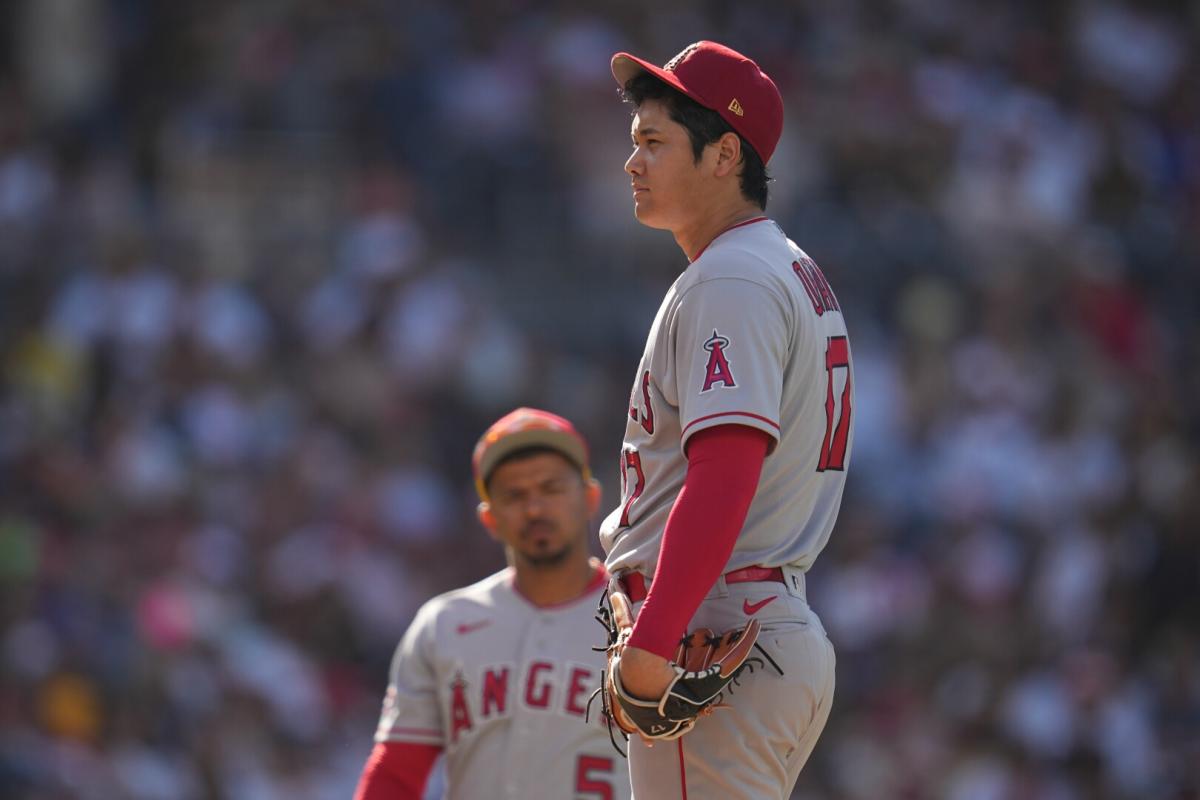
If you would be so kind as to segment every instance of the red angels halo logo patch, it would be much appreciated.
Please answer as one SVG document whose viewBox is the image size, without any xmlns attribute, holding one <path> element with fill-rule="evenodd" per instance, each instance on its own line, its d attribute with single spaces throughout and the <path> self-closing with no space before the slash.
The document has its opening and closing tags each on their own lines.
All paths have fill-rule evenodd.
<svg viewBox="0 0 1200 800">
<path fill-rule="evenodd" d="M 703 348 L 710 354 L 708 359 L 704 384 L 701 393 L 709 391 L 713 386 L 719 383 L 729 387 L 737 386 L 724 350 L 730 345 L 730 340 L 714 329 L 712 336 L 703 344 Z"/>
</svg>

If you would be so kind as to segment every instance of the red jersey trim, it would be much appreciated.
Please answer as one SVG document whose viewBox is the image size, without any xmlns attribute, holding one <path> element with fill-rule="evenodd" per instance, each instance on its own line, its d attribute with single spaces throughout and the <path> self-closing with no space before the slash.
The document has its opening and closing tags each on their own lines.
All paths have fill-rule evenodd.
<svg viewBox="0 0 1200 800">
<path fill-rule="evenodd" d="M 746 417 L 764 422 L 772 427 L 777 431 L 781 429 L 778 423 L 768 418 L 753 413 L 736 411 L 738 412 L 721 412 L 704 416 L 694 420 L 684 427 L 681 433 L 681 437 L 687 433 L 688 429 L 699 423 L 716 418 L 730 416 Z"/>
<path fill-rule="evenodd" d="M 760 216 L 731 225 L 719 232 L 690 259 L 690 263 L 698 260 L 708 247 L 718 238 L 726 233 L 738 228 L 752 224 L 768 220 L 767 216 Z"/>
<path fill-rule="evenodd" d="M 554 610 L 572 605 L 588 597 L 606 583 L 609 576 L 602 563 L 596 562 L 595 567 L 595 574 L 579 596 L 555 604 L 541 605 L 535 603 L 521 592 L 516 585 L 515 580 L 516 575 L 513 569 L 509 581 L 514 592 L 525 601 L 539 610 Z"/>
<path fill-rule="evenodd" d="M 441 739 L 442 735 L 441 731 L 435 730 L 400 727 L 391 728 L 386 731 L 385 736 L 402 735 L 414 735 L 429 736 Z"/>
</svg>

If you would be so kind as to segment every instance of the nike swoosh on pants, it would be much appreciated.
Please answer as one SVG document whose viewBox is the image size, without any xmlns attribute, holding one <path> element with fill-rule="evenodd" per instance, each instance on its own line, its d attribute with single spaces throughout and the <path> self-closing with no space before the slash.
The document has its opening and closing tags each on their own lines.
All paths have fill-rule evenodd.
<svg viewBox="0 0 1200 800">
<path fill-rule="evenodd" d="M 771 602 L 776 599 L 776 596 L 772 596 L 760 601 L 752 604 L 747 600 L 743 600 L 743 612 L 747 615 L 753 615 Z"/>
</svg>

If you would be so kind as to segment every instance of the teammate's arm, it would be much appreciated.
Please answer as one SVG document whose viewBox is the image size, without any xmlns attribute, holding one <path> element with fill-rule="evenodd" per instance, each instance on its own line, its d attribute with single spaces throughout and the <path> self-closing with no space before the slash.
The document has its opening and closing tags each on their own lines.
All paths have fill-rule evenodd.
<svg viewBox="0 0 1200 800">
<path fill-rule="evenodd" d="M 433 763 L 442 748 L 442 724 L 436 689 L 437 679 L 432 657 L 438 642 L 438 624 L 444 605 L 435 598 L 421 607 L 396 648 L 389 670 L 388 685 L 375 735 L 376 743 L 365 765 L 360 780 L 355 800 L 386 800 L 393 798 L 420 800 Z"/>
<path fill-rule="evenodd" d="M 628 646 L 650 652 L 663 660 L 671 658 L 690 619 L 728 561 L 749 510 L 772 438 L 763 431 L 736 424 L 727 424 L 699 431 L 690 438 L 687 449 L 688 469 L 683 486 L 673 506 L 666 525 L 653 582 L 637 618 Z M 666 686 L 645 685 L 639 678 L 670 677 L 633 651 L 634 658 L 624 661 L 622 676 L 631 692 L 652 696 Z M 644 671 L 638 669 L 639 661 L 646 666 Z M 666 667 L 664 660 L 657 667 Z"/>
<path fill-rule="evenodd" d="M 401 742 L 376 743 L 366 763 L 353 800 L 420 800 L 434 762 L 441 751 L 440 746 Z"/>
</svg>

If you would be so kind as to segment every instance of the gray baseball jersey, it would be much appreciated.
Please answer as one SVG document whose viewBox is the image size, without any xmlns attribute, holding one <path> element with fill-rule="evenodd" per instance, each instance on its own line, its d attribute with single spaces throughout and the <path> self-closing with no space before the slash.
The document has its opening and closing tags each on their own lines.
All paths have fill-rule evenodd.
<svg viewBox="0 0 1200 800">
<path fill-rule="evenodd" d="M 584 595 L 568 603 L 546 608 L 535 606 L 515 591 L 511 567 L 474 584 L 433 598 L 421 608 L 396 650 L 376 739 L 436 745 L 444 747 L 448 799 L 498 798 L 592 800 L 630 797 L 627 763 L 614 752 L 597 702 L 585 724 L 585 708 L 600 679 L 605 654 L 591 651 L 600 629 L 592 617 L 607 579 L 597 563 L 597 577 Z"/>
<path fill-rule="evenodd" d="M 764 430 L 775 440 L 726 571 L 753 565 L 809 567 L 826 544 L 838 513 L 852 444 L 853 368 L 845 324 L 836 298 L 817 265 L 770 220 L 762 217 L 739 224 L 719 235 L 679 277 L 667 293 L 650 330 L 634 384 L 621 457 L 623 501 L 602 523 L 601 537 L 610 573 L 632 568 L 652 576 L 668 515 L 688 471 L 684 448 L 690 435 L 709 427 L 733 422 Z"/>
</svg>

